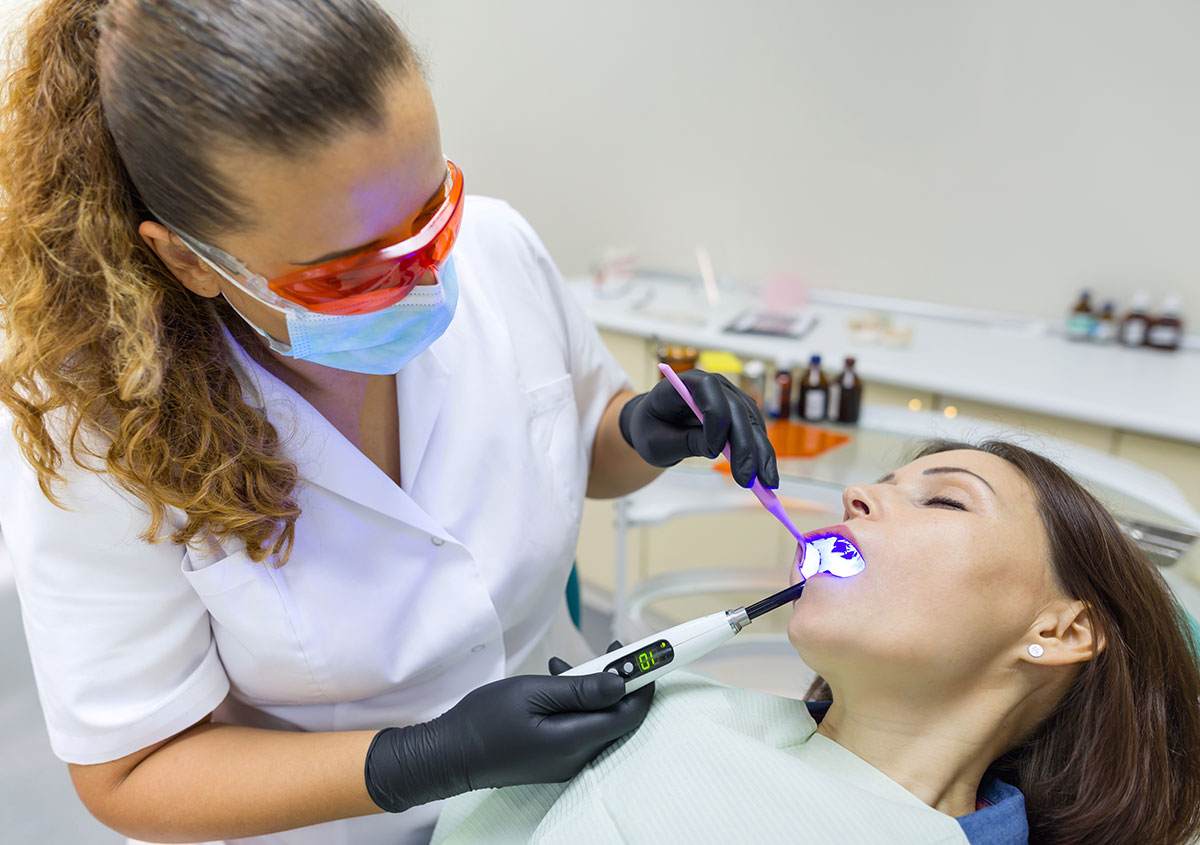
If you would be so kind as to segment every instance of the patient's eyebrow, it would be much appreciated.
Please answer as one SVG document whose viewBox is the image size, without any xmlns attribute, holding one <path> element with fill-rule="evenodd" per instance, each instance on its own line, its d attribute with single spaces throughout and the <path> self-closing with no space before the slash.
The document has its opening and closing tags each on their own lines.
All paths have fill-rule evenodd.
<svg viewBox="0 0 1200 845">
<path fill-rule="evenodd" d="M 923 471 L 924 475 L 951 473 L 959 472 L 969 474 L 975 477 L 984 483 L 993 494 L 998 495 L 990 483 L 980 475 L 967 469 L 959 467 L 947 467 L 936 467 L 927 469 Z"/>
</svg>

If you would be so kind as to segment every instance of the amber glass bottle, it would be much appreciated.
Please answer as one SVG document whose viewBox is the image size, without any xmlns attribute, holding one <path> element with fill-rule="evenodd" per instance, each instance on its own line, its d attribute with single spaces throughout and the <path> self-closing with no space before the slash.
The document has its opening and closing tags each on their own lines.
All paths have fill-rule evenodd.
<svg viewBox="0 0 1200 845">
<path fill-rule="evenodd" d="M 830 420 L 842 423 L 857 423 L 860 415 L 862 391 L 862 384 L 855 371 L 856 359 L 852 357 L 846 357 L 843 371 L 830 387 L 830 403 L 828 415 Z"/>
<path fill-rule="evenodd" d="M 1147 346 L 1159 349 L 1172 351 L 1178 349 L 1181 343 L 1183 334 L 1183 323 L 1180 315 L 1182 303 L 1178 297 L 1171 296 L 1164 299 L 1160 316 L 1151 320 L 1147 326 L 1145 342 Z"/>
<path fill-rule="evenodd" d="M 825 420 L 828 411 L 829 383 L 821 368 L 821 359 L 819 355 L 813 355 L 807 368 L 801 379 L 797 407 L 797 415 L 806 422 L 820 422 Z"/>
<path fill-rule="evenodd" d="M 1145 342 L 1149 319 L 1147 311 L 1149 300 L 1145 294 L 1139 293 L 1132 298 L 1130 309 L 1121 320 L 1117 333 L 1117 341 L 1125 346 L 1136 347 L 1142 346 Z"/>
</svg>

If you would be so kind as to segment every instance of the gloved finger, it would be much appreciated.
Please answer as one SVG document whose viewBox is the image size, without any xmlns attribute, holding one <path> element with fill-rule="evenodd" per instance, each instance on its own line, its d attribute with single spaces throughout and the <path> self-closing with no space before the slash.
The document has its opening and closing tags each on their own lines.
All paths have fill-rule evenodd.
<svg viewBox="0 0 1200 845">
<path fill-rule="evenodd" d="M 710 458 L 720 454 L 729 438 L 733 413 L 720 376 L 698 370 L 689 370 L 680 375 L 691 393 L 694 401 L 704 417 L 703 424 L 703 431 L 708 450 L 704 455 Z"/>
<path fill-rule="evenodd" d="M 775 450 L 769 439 L 766 428 L 766 424 L 758 407 L 752 398 L 739 389 L 733 396 L 745 407 L 754 437 L 758 478 L 765 486 L 773 489 L 779 486 L 779 478 Z"/>
<path fill-rule="evenodd" d="M 579 713 L 565 713 L 549 716 L 541 725 L 562 734 L 556 741 L 565 746 L 579 747 L 591 744 L 596 748 L 596 754 L 607 745 L 634 730 L 642 723 L 648 711 L 653 692 L 651 684 L 622 699 L 617 705 L 600 712 Z"/>
<path fill-rule="evenodd" d="M 690 426 L 701 427 L 700 421 L 690 407 L 669 381 L 664 378 L 657 382 L 645 396 L 648 401 L 648 409 L 651 416 L 675 427 Z M 692 384 L 689 378 L 685 383 L 692 391 Z M 688 371 L 680 376 L 681 380 L 691 372 L 701 371 Z M 639 397 L 634 397 L 630 402 L 634 401 Z"/>
<path fill-rule="evenodd" d="M 616 674 L 603 672 L 578 676 L 555 676 L 548 678 L 540 678 L 536 690 L 531 693 L 528 702 L 530 711 L 546 715 L 571 712 L 605 710 L 618 702 L 625 695 L 625 682 Z"/>
<path fill-rule="evenodd" d="M 556 676 L 573 668 L 573 666 L 560 658 L 553 656 L 548 660 L 548 667 L 550 674 Z M 613 640 L 606 649 L 606 653 L 610 653 L 621 647 L 622 643 L 618 640 Z"/>
<path fill-rule="evenodd" d="M 729 435 L 730 462 L 732 475 L 736 483 L 743 487 L 749 487 L 753 482 L 759 470 L 757 444 L 748 410 L 737 398 L 738 391 L 722 376 L 718 376 L 731 411 Z"/>
<path fill-rule="evenodd" d="M 652 703 L 655 692 L 655 684 L 653 682 L 625 696 L 618 704 L 616 708 L 626 708 L 637 720 L 637 725 L 645 717 Z"/>
</svg>

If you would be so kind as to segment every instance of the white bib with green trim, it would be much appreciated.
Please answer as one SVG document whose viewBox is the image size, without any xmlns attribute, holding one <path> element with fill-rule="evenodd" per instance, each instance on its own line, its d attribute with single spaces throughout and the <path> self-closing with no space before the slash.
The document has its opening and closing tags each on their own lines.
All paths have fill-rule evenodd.
<svg viewBox="0 0 1200 845">
<path fill-rule="evenodd" d="M 583 845 L 590 843 L 645 843 L 649 845 L 730 841 L 961 845 L 969 842 L 955 819 L 932 808 L 860 758 L 819 733 L 803 702 L 725 686 L 697 675 L 680 672 L 660 680 L 653 707 L 639 730 L 606 750 L 569 783 L 515 787 L 471 793 L 448 801 L 434 834 L 433 845 L 528 843 Z"/>
</svg>

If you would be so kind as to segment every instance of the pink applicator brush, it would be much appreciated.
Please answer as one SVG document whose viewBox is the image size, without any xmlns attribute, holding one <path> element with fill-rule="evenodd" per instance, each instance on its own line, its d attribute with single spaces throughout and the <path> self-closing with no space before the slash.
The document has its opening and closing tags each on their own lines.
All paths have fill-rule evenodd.
<svg viewBox="0 0 1200 845">
<path fill-rule="evenodd" d="M 782 523 L 802 546 L 805 540 L 798 528 L 791 521 L 782 503 L 772 489 L 764 487 L 756 476 L 750 488 L 762 505 Z M 686 386 L 678 376 L 667 364 L 658 364 L 660 370 L 701 422 L 703 422 L 703 416 Z M 726 459 L 730 460 L 730 448 L 727 441 L 722 453 Z"/>
</svg>

